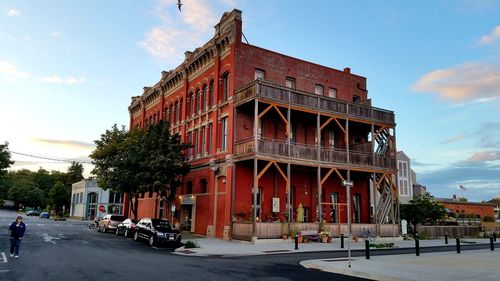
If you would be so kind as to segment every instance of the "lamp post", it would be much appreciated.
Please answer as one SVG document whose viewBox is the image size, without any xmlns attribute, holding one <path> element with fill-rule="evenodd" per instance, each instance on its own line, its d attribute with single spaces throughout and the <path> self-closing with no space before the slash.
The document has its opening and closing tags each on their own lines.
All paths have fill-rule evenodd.
<svg viewBox="0 0 500 281">
<path fill-rule="evenodd" d="M 351 249 L 350 245 L 351 237 L 351 209 L 350 194 L 350 190 L 353 185 L 353 183 L 350 179 L 350 171 L 348 171 L 348 179 L 343 181 L 343 185 L 346 187 L 347 199 L 347 216 L 348 224 L 347 231 L 348 241 L 347 239 L 348 245 L 348 263 L 349 269 L 351 266 Z"/>
</svg>

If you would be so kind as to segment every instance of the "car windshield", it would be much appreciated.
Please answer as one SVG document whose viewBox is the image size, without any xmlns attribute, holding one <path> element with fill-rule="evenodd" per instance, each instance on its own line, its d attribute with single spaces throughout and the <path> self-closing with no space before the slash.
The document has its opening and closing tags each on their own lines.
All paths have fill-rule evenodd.
<svg viewBox="0 0 500 281">
<path fill-rule="evenodd" d="M 169 232 L 171 229 L 171 227 L 169 222 L 165 220 L 154 220 L 152 221 L 155 228 L 156 229 L 168 230 Z"/>
<path fill-rule="evenodd" d="M 123 221 L 125 218 L 122 216 L 112 216 L 111 215 L 110 220 L 117 221 Z"/>
</svg>

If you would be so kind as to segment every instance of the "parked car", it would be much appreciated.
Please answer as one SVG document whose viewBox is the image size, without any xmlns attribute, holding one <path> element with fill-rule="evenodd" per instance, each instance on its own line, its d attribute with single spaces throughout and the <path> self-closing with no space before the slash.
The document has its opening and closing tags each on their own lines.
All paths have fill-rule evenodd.
<svg viewBox="0 0 500 281">
<path fill-rule="evenodd" d="M 108 232 L 109 230 L 113 231 L 116 231 L 117 226 L 125 219 L 124 216 L 118 215 L 105 215 L 102 220 L 100 220 L 98 224 L 99 224 L 98 231 L 103 232 Z"/>
<path fill-rule="evenodd" d="M 42 212 L 39 217 L 41 218 L 45 218 L 49 219 L 50 217 L 49 213 L 47 212 Z"/>
<path fill-rule="evenodd" d="M 40 212 L 35 210 L 32 210 L 25 213 L 27 214 L 25 215 L 30 216 L 39 216 L 40 214 Z"/>
<path fill-rule="evenodd" d="M 124 235 L 126 237 L 132 236 L 136 228 L 137 221 L 136 219 L 132 219 L 128 218 L 123 221 L 117 226 L 115 234 L 118 236 L 120 235 Z"/>
<path fill-rule="evenodd" d="M 142 218 L 136 226 L 136 229 L 134 233 L 134 240 L 137 241 L 141 239 L 147 240 L 151 246 L 159 244 L 180 244 L 181 240 L 181 235 L 178 230 L 174 230 L 171 225 L 169 221 L 165 219 L 160 219 Z"/>
</svg>

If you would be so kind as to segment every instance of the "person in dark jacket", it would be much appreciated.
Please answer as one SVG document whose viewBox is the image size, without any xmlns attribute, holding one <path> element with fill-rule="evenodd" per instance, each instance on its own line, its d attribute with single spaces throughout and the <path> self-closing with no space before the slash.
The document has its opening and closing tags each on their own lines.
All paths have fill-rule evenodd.
<svg viewBox="0 0 500 281">
<path fill-rule="evenodd" d="M 19 250 L 21 241 L 23 238 L 26 228 L 26 227 L 22 220 L 22 216 L 18 216 L 16 220 L 10 225 L 9 229 L 11 232 L 10 239 L 11 243 L 10 252 L 10 257 L 18 258 L 19 256 Z"/>
</svg>

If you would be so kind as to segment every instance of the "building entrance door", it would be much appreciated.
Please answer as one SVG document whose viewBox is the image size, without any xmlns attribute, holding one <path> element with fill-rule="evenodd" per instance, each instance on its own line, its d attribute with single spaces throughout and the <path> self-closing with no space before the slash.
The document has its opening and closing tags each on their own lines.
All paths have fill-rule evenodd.
<svg viewBox="0 0 500 281">
<path fill-rule="evenodd" d="M 180 221 L 181 225 L 181 229 L 184 230 L 191 231 L 191 227 L 193 211 L 192 210 L 194 205 L 181 205 Z"/>
</svg>

